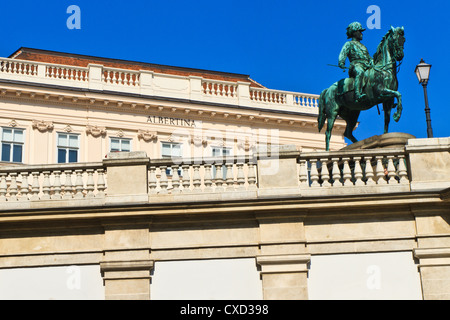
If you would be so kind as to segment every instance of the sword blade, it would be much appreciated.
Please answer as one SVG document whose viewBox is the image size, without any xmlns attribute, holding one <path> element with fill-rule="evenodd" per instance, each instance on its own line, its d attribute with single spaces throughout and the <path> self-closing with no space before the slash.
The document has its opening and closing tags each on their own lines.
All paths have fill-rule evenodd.
<svg viewBox="0 0 450 320">
<path fill-rule="evenodd" d="M 337 65 L 327 64 L 329 66 L 340 68 L 341 68 L 341 67 Z M 342 69 L 350 69 L 346 67 L 345 67 Z"/>
</svg>

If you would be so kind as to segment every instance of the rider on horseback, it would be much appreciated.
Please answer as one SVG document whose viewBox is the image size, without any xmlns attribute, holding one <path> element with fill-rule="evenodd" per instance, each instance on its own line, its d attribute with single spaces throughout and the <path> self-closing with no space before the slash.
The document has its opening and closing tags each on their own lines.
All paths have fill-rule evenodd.
<svg viewBox="0 0 450 320">
<path fill-rule="evenodd" d="M 351 78 L 355 78 L 354 88 L 355 86 L 355 97 L 357 102 L 363 100 L 367 95 L 362 94 L 363 78 L 364 72 L 372 66 L 373 66 L 373 60 L 365 46 L 360 42 L 363 38 L 362 32 L 366 30 L 362 26 L 359 22 L 352 22 L 347 28 L 347 35 L 348 39 L 352 39 L 344 44 L 339 56 L 339 67 L 345 70 L 345 62 L 348 56 L 350 62 L 349 75 Z"/>
</svg>

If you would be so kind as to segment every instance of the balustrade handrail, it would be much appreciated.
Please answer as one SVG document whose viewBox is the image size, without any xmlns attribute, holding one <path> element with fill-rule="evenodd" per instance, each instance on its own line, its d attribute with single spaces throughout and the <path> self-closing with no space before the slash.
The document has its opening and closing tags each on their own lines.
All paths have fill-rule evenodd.
<svg viewBox="0 0 450 320">
<path fill-rule="evenodd" d="M 32 172 L 55 171 L 60 170 L 58 171 L 70 170 L 91 169 L 95 169 L 106 168 L 102 162 L 78 162 L 76 163 L 52 164 L 42 164 L 28 165 L 0 166 L 0 173 L 5 173 L 18 172 L 16 173 L 25 172 Z"/>
<path fill-rule="evenodd" d="M 139 74 L 140 72 L 140 70 L 128 69 L 118 68 L 114 67 L 102 66 L 103 71 L 110 71 L 121 72 L 128 73 Z"/>
<path fill-rule="evenodd" d="M 192 165 L 215 164 L 237 163 L 238 162 L 243 163 L 247 163 L 251 162 L 256 163 L 256 159 L 255 156 L 241 155 L 232 155 L 230 156 L 206 157 L 198 157 L 182 158 L 184 157 L 176 158 L 168 158 L 150 159 L 149 166 L 159 166 L 164 165 L 168 166 L 175 165 Z"/>
<path fill-rule="evenodd" d="M 369 156 L 389 156 L 402 155 L 406 155 L 406 152 L 404 148 L 388 148 L 384 149 L 374 149 L 366 150 L 362 149 L 354 150 L 342 150 L 325 152 L 307 152 L 299 154 L 299 158 L 304 159 L 309 159 L 332 158 L 354 157 Z"/>
<path fill-rule="evenodd" d="M 76 69 L 85 71 L 89 71 L 89 67 L 76 66 L 72 65 L 67 65 L 55 63 L 49 63 L 45 62 L 28 60 L 16 59 L 0 57 L 0 62 L 6 61 L 4 62 L 20 63 L 36 65 L 40 65 L 42 66 L 59 68 Z"/>
<path fill-rule="evenodd" d="M 205 78 L 201 78 L 202 84 L 207 83 L 221 84 L 225 85 L 236 86 L 239 84 L 236 82 L 229 81 L 223 80 L 211 79 Z"/>
<path fill-rule="evenodd" d="M 314 94 L 310 94 L 298 92 L 289 91 L 274 89 L 264 88 L 250 87 L 250 90 L 258 91 L 262 91 L 270 93 L 293 94 L 292 95 L 300 96 L 299 95 L 307 97 L 318 98 L 320 97 L 320 95 Z"/>
</svg>

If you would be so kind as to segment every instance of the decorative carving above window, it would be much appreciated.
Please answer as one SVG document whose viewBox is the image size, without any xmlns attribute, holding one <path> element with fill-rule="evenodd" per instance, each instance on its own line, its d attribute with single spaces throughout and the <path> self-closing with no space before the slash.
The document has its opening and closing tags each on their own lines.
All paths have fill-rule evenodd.
<svg viewBox="0 0 450 320">
<path fill-rule="evenodd" d="M 120 138 L 124 137 L 124 133 L 122 129 L 119 129 L 116 135 L 115 136 Z"/>
<path fill-rule="evenodd" d="M 87 125 L 86 128 L 86 132 L 94 137 L 96 137 L 105 136 L 107 132 L 105 127 L 100 127 L 96 125 Z"/>
<path fill-rule="evenodd" d="M 155 131 L 143 130 L 139 130 L 138 133 L 138 139 L 143 140 L 146 142 L 155 141 L 158 139 L 157 132 Z"/>
<path fill-rule="evenodd" d="M 245 137 L 245 139 L 239 141 L 237 145 L 238 147 L 239 148 L 244 150 L 247 152 L 251 150 L 251 149 L 255 149 L 256 141 L 253 139 L 248 138 L 250 137 Z"/>
<path fill-rule="evenodd" d="M 47 131 L 52 131 L 54 127 L 53 122 L 51 121 L 46 121 L 40 120 L 42 121 L 37 120 L 33 120 L 32 123 L 32 127 L 33 129 L 37 129 L 38 131 L 43 133 Z"/>
<path fill-rule="evenodd" d="M 17 127 L 18 125 L 19 124 L 15 121 L 17 120 L 13 120 L 7 125 L 10 127 Z"/>
<path fill-rule="evenodd" d="M 191 138 L 191 143 L 198 147 L 203 145 L 205 148 L 207 144 L 207 140 L 203 139 L 203 137 L 198 135 Z"/>
</svg>

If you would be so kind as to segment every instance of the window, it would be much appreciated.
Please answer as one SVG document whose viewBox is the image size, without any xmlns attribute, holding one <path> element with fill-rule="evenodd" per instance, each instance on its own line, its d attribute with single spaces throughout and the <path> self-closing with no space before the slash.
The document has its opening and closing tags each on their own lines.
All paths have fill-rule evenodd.
<svg viewBox="0 0 450 320">
<path fill-rule="evenodd" d="M 58 151 L 57 155 L 58 159 L 58 163 L 72 163 L 78 161 L 79 143 L 79 135 L 75 134 L 70 134 L 60 133 L 58 134 L 57 147 Z"/>
<path fill-rule="evenodd" d="M 179 143 L 162 143 L 162 158 L 169 158 L 176 157 L 180 157 L 182 156 L 181 149 L 181 144 Z"/>
<path fill-rule="evenodd" d="M 223 162 L 225 163 L 227 156 L 230 156 L 231 154 L 231 149 L 227 148 L 217 147 L 213 147 L 212 150 L 212 156 L 215 157 L 222 158 Z M 222 166 L 223 179 L 225 180 L 227 175 L 227 169 L 225 165 Z M 217 167 L 213 166 L 212 175 L 214 179 L 216 176 L 216 168 Z"/>
<path fill-rule="evenodd" d="M 181 145 L 180 143 L 162 143 L 162 150 L 161 155 L 162 153 L 162 158 L 179 158 L 182 156 Z M 169 177 L 170 176 L 172 175 L 172 171 L 171 167 L 166 169 L 166 173 Z M 178 171 L 178 175 L 182 176 L 182 172 L 181 167 Z"/>
<path fill-rule="evenodd" d="M 20 129 L 6 128 L 2 128 L 2 140 L 1 159 L 2 161 L 11 162 L 15 162 L 19 163 L 22 162 L 22 158 L 24 138 L 24 130 Z"/>
<path fill-rule="evenodd" d="M 110 143 L 110 151 L 113 152 L 130 152 L 131 150 L 131 139 L 117 138 L 111 138 Z"/>
</svg>

